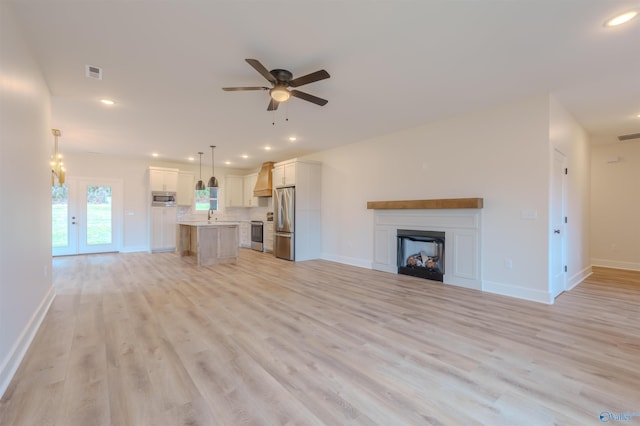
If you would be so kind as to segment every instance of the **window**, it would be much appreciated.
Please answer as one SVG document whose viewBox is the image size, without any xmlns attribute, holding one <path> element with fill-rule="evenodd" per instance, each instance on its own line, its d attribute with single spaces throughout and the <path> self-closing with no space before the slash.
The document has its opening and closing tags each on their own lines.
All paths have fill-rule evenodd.
<svg viewBox="0 0 640 426">
<path fill-rule="evenodd" d="M 195 212 L 201 212 L 210 210 L 217 211 L 219 210 L 219 188 L 207 188 L 203 190 L 195 190 Z"/>
</svg>

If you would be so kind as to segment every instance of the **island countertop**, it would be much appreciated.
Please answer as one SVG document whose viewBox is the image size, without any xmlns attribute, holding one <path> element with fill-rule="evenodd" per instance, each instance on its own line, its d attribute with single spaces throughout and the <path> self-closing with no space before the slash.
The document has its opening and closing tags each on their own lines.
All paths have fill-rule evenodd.
<svg viewBox="0 0 640 426">
<path fill-rule="evenodd" d="M 194 226 L 199 227 L 222 226 L 239 226 L 239 222 L 223 221 L 181 221 L 176 223 L 179 225 Z"/>
</svg>

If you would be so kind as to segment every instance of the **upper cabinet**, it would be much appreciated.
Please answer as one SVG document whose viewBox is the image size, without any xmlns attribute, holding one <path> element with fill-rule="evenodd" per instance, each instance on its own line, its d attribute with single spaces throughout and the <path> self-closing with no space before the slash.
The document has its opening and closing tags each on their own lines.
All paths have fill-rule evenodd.
<svg viewBox="0 0 640 426">
<path fill-rule="evenodd" d="M 273 171 L 273 186 L 276 187 L 291 186 L 296 184 L 296 160 L 292 160 L 287 162 L 275 163 Z"/>
<path fill-rule="evenodd" d="M 177 192 L 178 186 L 178 169 L 163 168 L 157 167 L 149 167 L 149 175 L 150 191 L 164 191 Z"/>
<path fill-rule="evenodd" d="M 243 191 L 244 199 L 243 203 L 245 207 L 257 207 L 259 202 L 258 197 L 254 197 L 254 188 L 256 184 L 258 177 L 258 173 L 243 176 Z"/>
<path fill-rule="evenodd" d="M 225 207 L 244 207 L 244 197 L 243 193 L 244 187 L 244 183 L 243 176 L 227 175 L 225 178 Z"/>
<path fill-rule="evenodd" d="M 262 197 L 257 197 L 253 196 L 256 182 L 258 178 L 258 173 L 244 176 L 228 175 L 225 178 L 225 203 L 226 207 L 267 207 L 267 200 Z"/>
<path fill-rule="evenodd" d="M 176 201 L 177 205 L 182 206 L 191 206 L 193 202 L 193 198 L 195 190 L 194 177 L 194 173 L 180 171 L 178 174 L 178 181 L 177 188 Z"/>
</svg>

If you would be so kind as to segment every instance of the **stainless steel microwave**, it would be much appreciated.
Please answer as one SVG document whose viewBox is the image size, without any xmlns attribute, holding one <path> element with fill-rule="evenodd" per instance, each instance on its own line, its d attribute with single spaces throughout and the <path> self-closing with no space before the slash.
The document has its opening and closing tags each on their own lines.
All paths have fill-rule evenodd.
<svg viewBox="0 0 640 426">
<path fill-rule="evenodd" d="M 152 206 L 163 207 L 170 207 L 176 205 L 176 192 L 166 191 L 152 191 Z"/>
</svg>

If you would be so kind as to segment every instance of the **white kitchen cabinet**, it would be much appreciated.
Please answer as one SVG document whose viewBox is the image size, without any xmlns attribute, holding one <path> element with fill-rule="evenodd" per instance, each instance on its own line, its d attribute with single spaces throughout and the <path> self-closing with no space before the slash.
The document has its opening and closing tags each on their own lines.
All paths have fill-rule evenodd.
<svg viewBox="0 0 640 426">
<path fill-rule="evenodd" d="M 264 252 L 272 253 L 274 244 L 274 225 L 272 221 L 265 221 L 263 224 L 263 248 Z"/>
<path fill-rule="evenodd" d="M 176 247 L 176 233 L 177 211 L 177 207 L 151 207 L 150 220 L 150 248 L 151 252 L 175 251 Z"/>
<path fill-rule="evenodd" d="M 240 247 L 250 248 L 251 244 L 251 225 L 250 221 L 240 221 L 239 232 Z"/>
<path fill-rule="evenodd" d="M 291 186 L 296 184 L 296 160 L 291 160 L 286 162 L 276 163 L 274 166 L 272 178 L 273 184 L 274 187 Z"/>
<path fill-rule="evenodd" d="M 243 176 L 227 175 L 225 178 L 225 203 L 226 207 L 244 207 L 244 200 L 243 193 L 244 185 Z"/>
<path fill-rule="evenodd" d="M 257 173 L 243 176 L 243 192 L 244 196 L 243 205 L 246 207 L 258 207 L 259 203 L 258 197 L 253 197 L 253 191 L 257 181 L 258 175 Z"/>
<path fill-rule="evenodd" d="M 193 203 L 193 199 L 195 190 L 194 175 L 193 173 L 179 171 L 178 176 L 178 180 L 176 200 L 177 205 L 182 206 L 191 206 Z"/>
<path fill-rule="evenodd" d="M 178 182 L 178 169 L 174 169 L 154 167 L 149 167 L 149 185 L 151 191 L 166 191 L 177 192 Z"/>
</svg>

